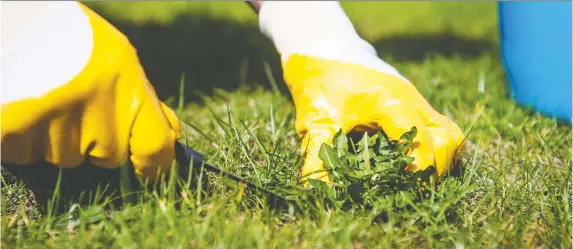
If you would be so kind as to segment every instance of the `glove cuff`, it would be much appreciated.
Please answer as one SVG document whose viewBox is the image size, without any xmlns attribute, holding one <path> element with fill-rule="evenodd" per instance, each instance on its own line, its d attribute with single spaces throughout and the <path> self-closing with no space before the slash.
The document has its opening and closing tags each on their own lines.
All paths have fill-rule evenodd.
<svg viewBox="0 0 573 249">
<path fill-rule="evenodd" d="M 406 82 L 410 82 L 399 74 L 397 70 L 379 58 L 377 53 L 373 46 L 359 36 L 350 20 L 340 5 L 338 1 L 265 1 L 259 12 L 259 27 L 262 33 L 272 40 L 284 64 L 292 54 L 301 54 L 318 58 L 334 60 L 356 64 L 388 74 L 395 75 Z"/>
<path fill-rule="evenodd" d="M 296 52 L 304 48 L 321 40 L 337 40 L 360 39 L 353 26 L 338 2 L 334 1 L 315 2 L 313 1 L 266 1 L 262 6 L 259 13 L 259 27 L 263 34 L 272 39 L 279 53 L 285 55 Z"/>
</svg>

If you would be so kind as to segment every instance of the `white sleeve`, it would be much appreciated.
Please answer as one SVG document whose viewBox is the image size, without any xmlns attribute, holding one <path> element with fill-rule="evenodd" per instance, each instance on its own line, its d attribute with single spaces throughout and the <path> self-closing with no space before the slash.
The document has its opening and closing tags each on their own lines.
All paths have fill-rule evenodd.
<svg viewBox="0 0 573 249">
<path fill-rule="evenodd" d="M 93 35 L 90 21 L 77 2 L 55 1 L 2 1 L 1 6 L 2 13 L 1 17 L 2 31 L 0 52 L 1 84 L 1 94 L 0 103 L 3 104 L 22 99 L 41 96 L 68 82 L 81 72 L 90 59 L 93 46 Z"/>
<path fill-rule="evenodd" d="M 374 47 L 358 35 L 352 23 L 340 5 L 338 1 L 265 1 L 259 12 L 259 27 L 262 33 L 272 40 L 283 61 L 293 54 L 303 54 L 319 58 L 330 59 L 357 64 L 399 77 L 408 82 L 396 69 L 379 58 Z"/>
</svg>

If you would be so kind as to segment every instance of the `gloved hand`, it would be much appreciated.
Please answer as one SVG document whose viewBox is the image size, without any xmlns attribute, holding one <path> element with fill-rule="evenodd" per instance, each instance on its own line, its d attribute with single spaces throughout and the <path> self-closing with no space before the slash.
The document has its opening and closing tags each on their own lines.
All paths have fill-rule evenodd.
<svg viewBox="0 0 573 249">
<path fill-rule="evenodd" d="M 94 165 L 106 168 L 118 168 L 129 160 L 133 163 L 136 175 L 146 180 L 155 180 L 159 173 L 168 173 L 174 158 L 174 146 L 181 133 L 178 119 L 172 110 L 159 101 L 141 66 L 135 50 L 126 37 L 105 20 L 80 3 L 70 2 L 52 2 L 43 6 L 36 19 L 27 23 L 25 31 L 13 37 L 12 42 L 4 46 L 2 51 L 3 69 L 2 81 L 3 87 L 1 140 L 2 144 L 2 164 L 19 165 L 23 167 L 41 162 L 46 162 L 61 168 L 74 168 L 86 160 Z M 34 2 L 13 3 L 16 8 L 34 8 Z"/>
<path fill-rule="evenodd" d="M 330 144 L 333 137 L 338 130 L 348 133 L 352 131 L 364 132 L 381 129 L 392 139 L 397 139 L 414 126 L 418 129 L 411 154 L 416 159 L 406 169 L 410 171 L 422 170 L 432 165 L 436 165 L 438 175 L 443 176 L 453 165 L 453 159 L 463 139 L 463 135 L 459 127 L 449 119 L 435 111 L 411 83 L 401 75 L 392 67 L 380 59 L 372 46 L 358 36 L 352 24 L 338 3 L 325 1 L 326 2 L 264 2 L 259 14 L 260 29 L 272 39 L 281 56 L 284 78 L 291 92 L 296 108 L 296 130 L 303 138 L 302 151 L 306 153 L 302 176 L 324 169 L 324 165 L 318 157 L 318 151 L 323 143 Z M 320 179 L 328 182 L 327 173 L 323 172 L 312 174 L 309 178 Z"/>
</svg>

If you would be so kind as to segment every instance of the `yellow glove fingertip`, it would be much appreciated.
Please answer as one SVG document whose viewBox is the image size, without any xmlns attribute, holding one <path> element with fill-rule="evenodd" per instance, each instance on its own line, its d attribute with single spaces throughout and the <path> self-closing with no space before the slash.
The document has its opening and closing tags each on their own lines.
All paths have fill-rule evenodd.
<svg viewBox="0 0 573 249">
<path fill-rule="evenodd" d="M 175 137 L 175 139 L 179 139 L 181 136 L 182 130 L 179 119 L 175 112 L 169 107 L 162 102 L 160 102 L 162 109 L 165 114 L 170 125 L 173 130 L 173 134 Z"/>
<path fill-rule="evenodd" d="M 304 186 L 307 187 L 309 182 L 308 183 L 308 179 L 320 180 L 328 184 L 331 182 L 328 175 L 328 172 L 324 171 L 325 169 L 324 163 L 322 161 L 317 155 L 312 155 L 308 154 L 305 159 L 305 162 L 301 173 L 303 177 L 302 181 L 304 182 Z"/>
<path fill-rule="evenodd" d="M 335 129 L 317 129 L 313 130 L 312 134 L 309 133 L 305 134 L 301 147 L 302 151 L 304 154 L 304 162 L 303 167 L 301 171 L 302 177 L 302 181 L 304 181 L 306 186 L 308 183 L 308 179 L 320 180 L 330 184 L 330 180 L 328 176 L 328 172 L 325 172 L 326 168 L 322 160 L 318 156 L 321 148 L 323 144 L 331 144 L 331 141 L 335 133 Z"/>
<path fill-rule="evenodd" d="M 136 169 L 136 174 L 146 179 L 155 180 L 162 174 L 168 174 L 175 155 L 175 142 L 180 134 L 180 128 L 177 122 L 173 122 L 178 120 L 174 113 L 160 102 L 153 101 L 156 97 L 150 94 L 148 101 L 144 101 L 142 106 L 132 126 L 130 141 L 131 159 Z"/>
<path fill-rule="evenodd" d="M 417 147 L 419 148 L 414 148 L 410 156 L 414 157 L 414 161 L 409 165 L 405 169 L 410 172 L 414 172 L 420 170 L 424 170 L 429 167 L 434 165 L 435 163 L 435 156 L 432 150 L 428 151 L 425 147 L 429 146 L 427 145 L 421 145 Z M 422 148 L 424 149 L 419 149 Z"/>
</svg>

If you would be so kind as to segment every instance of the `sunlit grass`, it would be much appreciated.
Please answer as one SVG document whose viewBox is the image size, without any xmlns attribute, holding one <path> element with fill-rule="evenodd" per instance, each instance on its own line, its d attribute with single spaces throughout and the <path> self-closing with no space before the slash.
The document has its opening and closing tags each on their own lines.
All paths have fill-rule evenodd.
<svg viewBox="0 0 573 249">
<path fill-rule="evenodd" d="M 358 209 L 351 211 L 310 209 L 300 212 L 290 209 L 273 210 L 254 205 L 264 201 L 256 196 L 237 200 L 237 183 L 209 174 L 213 196 L 202 197 L 193 189 L 185 189 L 180 193 L 174 193 L 175 187 L 164 186 L 164 192 L 146 192 L 136 204 L 108 211 L 98 205 L 75 207 L 65 214 L 57 216 L 40 215 L 32 209 L 30 194 L 18 183 L 2 183 L 2 247 L 9 248 L 566 248 L 572 247 L 571 194 L 571 127 L 533 113 L 517 105 L 508 97 L 502 68 L 495 48 L 470 58 L 459 55 L 441 55 L 429 56 L 420 61 L 389 59 L 419 90 L 435 109 L 451 118 L 470 136 L 463 155 L 462 176 L 445 178 L 431 197 L 420 201 L 402 193 L 391 194 L 371 210 L 366 211 Z M 261 185 L 265 185 L 264 173 L 272 170 L 292 176 L 297 173 L 303 163 L 299 154 L 299 139 L 294 130 L 295 109 L 288 96 L 277 93 L 270 84 L 266 87 L 244 85 L 235 90 L 218 90 L 193 102 L 179 104 L 177 95 L 169 103 L 179 109 L 180 118 L 193 126 L 184 125 L 183 139 L 207 158 L 210 163 Z M 360 31 L 369 39 L 406 33 L 417 34 L 441 34 L 447 31 L 460 36 L 496 42 L 495 3 L 356 3 L 344 2 L 344 6 Z M 125 19 L 137 22 L 158 21 L 168 23 L 173 13 L 205 14 L 256 25 L 256 18 L 243 3 L 208 2 L 128 3 L 96 3 Z"/>
</svg>

